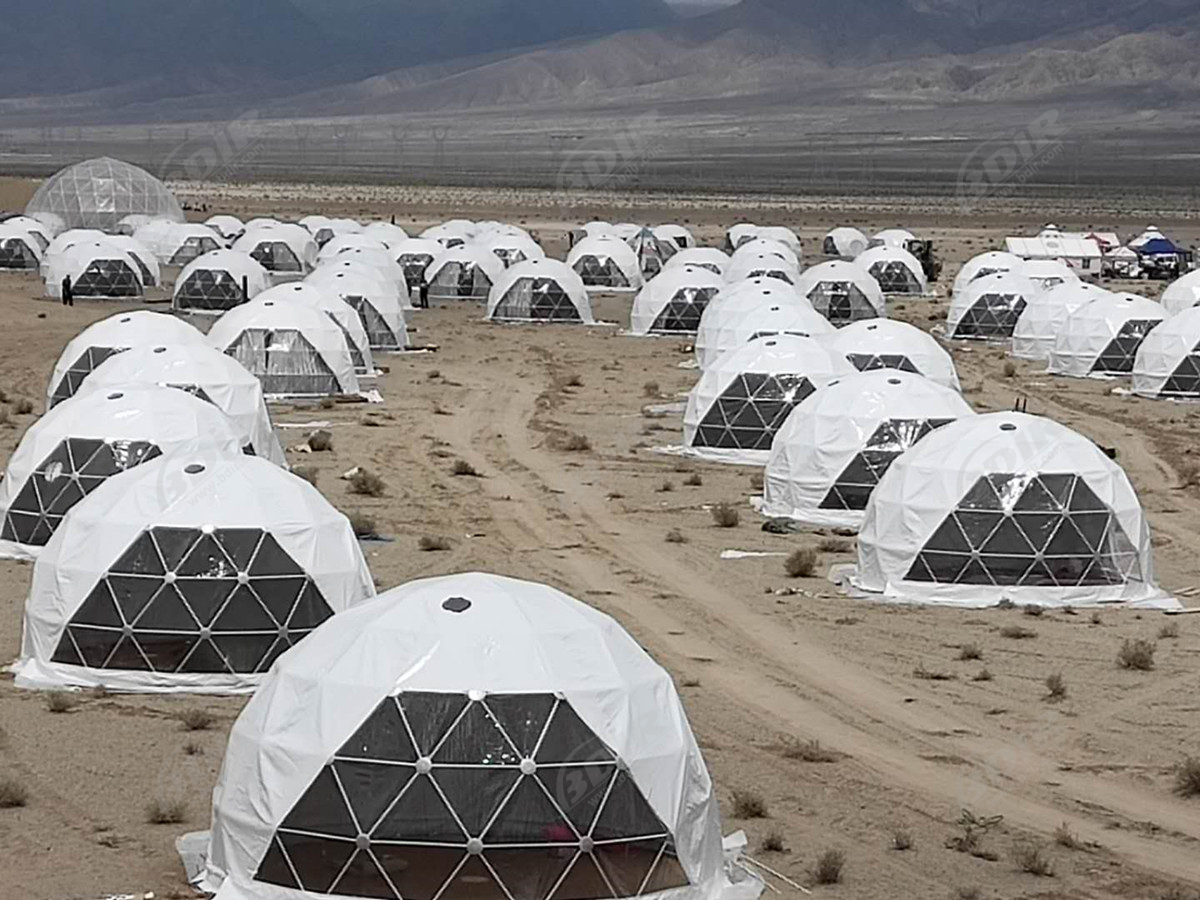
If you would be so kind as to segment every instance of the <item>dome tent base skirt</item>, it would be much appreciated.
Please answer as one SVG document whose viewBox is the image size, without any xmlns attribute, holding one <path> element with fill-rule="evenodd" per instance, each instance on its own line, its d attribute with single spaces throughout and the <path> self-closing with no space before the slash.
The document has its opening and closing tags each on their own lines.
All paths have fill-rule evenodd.
<svg viewBox="0 0 1200 900">
<path fill-rule="evenodd" d="M 50 662 L 41 661 L 31 657 L 14 664 L 9 669 L 15 676 L 15 687 L 28 690 L 101 689 L 115 693 L 170 694 L 188 694 L 226 696 L 252 695 L 266 673 L 240 675 L 207 673 L 183 674 L 158 673 L 120 670 L 96 670 Z"/>
</svg>

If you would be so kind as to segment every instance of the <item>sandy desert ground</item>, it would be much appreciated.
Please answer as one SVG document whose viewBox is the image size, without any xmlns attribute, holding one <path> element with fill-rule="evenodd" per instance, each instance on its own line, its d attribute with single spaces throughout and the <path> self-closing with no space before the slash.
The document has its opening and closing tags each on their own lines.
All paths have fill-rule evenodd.
<svg viewBox="0 0 1200 900">
<path fill-rule="evenodd" d="M 816 856 L 833 847 L 847 854 L 842 884 L 813 889 L 820 896 L 870 900 L 954 897 L 1185 900 L 1200 891 L 1200 801 L 1173 794 L 1173 766 L 1200 753 L 1200 616 L 1173 617 L 1178 636 L 1160 636 L 1166 617 L 1126 610 L 1028 615 L 1021 610 L 960 611 L 889 607 L 844 598 L 822 577 L 790 580 L 777 557 L 721 561 L 724 548 L 781 553 L 823 543 L 829 535 L 768 535 L 748 506 L 753 470 L 683 462 L 647 451 L 677 438 L 679 420 L 644 416 L 642 407 L 686 393 L 694 381 L 683 341 L 632 339 L 615 327 L 506 327 L 483 323 L 479 308 L 464 305 L 415 313 L 413 341 L 437 351 L 386 358 L 382 406 L 275 407 L 276 424 L 329 420 L 335 443 L 330 453 L 289 453 L 290 462 L 319 469 L 318 486 L 338 509 L 371 514 L 390 541 L 364 545 L 380 588 L 435 574 L 485 569 L 550 583 L 616 617 L 675 676 L 720 794 L 726 830 L 746 829 L 754 855 L 806 885 Z M 84 694 L 65 714 L 49 711 L 46 696 L 16 690 L 7 676 L 0 680 L 0 774 L 28 787 L 27 807 L 0 810 L 0 900 L 60 900 L 153 890 L 158 897 L 191 897 L 172 845 L 179 833 L 204 828 L 227 732 L 244 701 Z M 754 201 L 596 204 L 568 215 L 548 204 L 534 209 L 500 192 L 405 191 L 403 202 L 379 189 L 274 187 L 269 190 L 213 186 L 187 199 L 237 214 L 342 213 L 422 226 L 454 216 L 507 219 L 534 229 L 554 256 L 564 253 L 567 226 L 591 217 L 689 222 L 704 244 L 718 244 L 725 226 L 745 216 L 797 227 L 811 257 L 828 227 L 905 225 L 935 240 L 947 264 L 942 291 L 964 260 L 1010 234 L 1031 232 L 1049 215 L 991 213 L 973 218 L 868 207 L 754 209 Z M 1117 451 L 1150 514 L 1161 582 L 1188 603 L 1200 584 L 1200 489 L 1185 478 L 1196 470 L 1200 408 L 1113 396 L 1110 383 L 1052 379 L 1026 363 L 1006 378 L 1001 348 L 953 348 L 967 398 L 979 411 L 1010 409 L 1016 397 Z M 67 309 L 42 299 L 36 278 L 0 275 L 0 385 L 11 399 L 30 398 L 34 415 L 12 415 L 0 429 L 0 458 L 7 457 L 42 406 L 46 379 L 65 341 L 115 307 L 88 303 Z M 30 566 L 6 561 L 0 564 L 0 659 L 17 654 Z M 950 849 L 964 811 L 1004 819 L 983 836 L 978 857 Z M 1126 637 L 1157 640 L 1156 668 L 1146 673 L 1119 669 L 1115 655 Z M 352 496 L 339 475 L 357 464 L 373 470 L 388 483 L 382 498 Z M 945 318 L 945 300 L 894 304 L 892 314 L 928 328 Z M 147 825 L 146 803 L 176 797 L 188 803 L 183 825 Z M 1054 866 L 1050 878 L 1022 872 L 1013 853 L 1032 843 Z M 1113 211 L 1093 221 L 1062 216 L 1062 227 L 1096 224 L 1133 232 L 1147 223 Z M 767 817 L 739 820 L 731 803 L 734 790 L 759 794 Z M 715 528 L 707 507 L 724 500 L 744 507 L 738 528 Z M 627 324 L 630 298 L 602 296 L 598 317 Z M 216 716 L 213 729 L 187 733 L 178 717 L 197 706 Z M 0 180 L 0 209 L 20 206 L 31 185 Z M 1200 237 L 1200 222 L 1156 222 L 1191 245 Z M 1061 672 L 1069 691 L 1062 702 L 1047 703 L 1044 679 Z M 847 542 L 822 553 L 821 571 L 854 558 Z M 422 535 L 448 538 L 449 552 L 419 552 Z M 1032 640 L 1005 639 L 999 630 L 1016 623 L 1037 632 Z M 561 437 L 585 434 L 591 449 L 569 453 Z M 470 462 L 480 477 L 452 476 L 455 460 Z M 965 644 L 978 644 L 982 660 L 958 661 Z M 1061 826 L 1075 836 L 1074 847 L 1054 840 Z M 286 442 L 299 445 L 306 431 L 287 429 Z M 915 677 L 917 668 L 945 675 L 944 681 Z M 826 755 L 795 751 L 816 740 Z M 761 849 L 774 832 L 785 850 Z M 676 528 L 687 543 L 664 540 Z"/>
</svg>

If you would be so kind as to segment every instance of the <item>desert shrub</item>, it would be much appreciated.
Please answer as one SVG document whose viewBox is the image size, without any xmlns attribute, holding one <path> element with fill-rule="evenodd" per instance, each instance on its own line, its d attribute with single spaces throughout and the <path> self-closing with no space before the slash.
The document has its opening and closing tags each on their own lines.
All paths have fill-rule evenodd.
<svg viewBox="0 0 1200 900">
<path fill-rule="evenodd" d="M 811 873 L 813 879 L 817 884 L 828 885 L 840 883 L 842 879 L 842 874 L 845 863 L 845 855 L 841 850 L 831 849 L 823 852 L 817 859 Z"/>
<path fill-rule="evenodd" d="M 702 476 L 698 473 L 692 473 L 685 478 L 683 482 L 685 486 L 695 487 L 702 486 L 703 482 Z"/>
<path fill-rule="evenodd" d="M 452 475 L 460 477 L 479 477 L 479 473 L 471 464 L 466 461 L 458 458 L 452 465 L 451 470 Z"/>
<path fill-rule="evenodd" d="M 761 844 L 761 850 L 764 852 L 774 852 L 778 853 L 786 851 L 781 832 L 775 829 L 771 829 L 763 838 Z"/>
<path fill-rule="evenodd" d="M 1057 845 L 1069 849 L 1080 849 L 1082 846 L 1078 838 L 1071 829 L 1068 823 L 1062 822 L 1056 829 L 1054 833 L 1054 840 Z"/>
<path fill-rule="evenodd" d="M 1157 633 L 1160 640 L 1175 639 L 1179 638 L 1179 628 L 1177 622 L 1171 622 L 1162 626 Z"/>
<path fill-rule="evenodd" d="M 672 492 L 676 489 L 674 484 L 670 479 L 665 479 L 656 489 L 657 492 L 662 493 L 667 493 Z"/>
<path fill-rule="evenodd" d="M 734 790 L 732 795 L 733 805 L 733 817 L 737 819 L 749 819 L 764 818 L 768 816 L 766 803 L 756 792 L 741 790 Z"/>
<path fill-rule="evenodd" d="M 751 488 L 756 492 L 762 492 L 765 484 L 764 475 L 760 472 L 756 472 L 750 475 Z"/>
<path fill-rule="evenodd" d="M 794 551 L 785 558 L 784 565 L 785 571 L 791 578 L 810 578 L 815 574 L 819 560 L 817 552 L 811 548 L 801 548 Z"/>
<path fill-rule="evenodd" d="M 643 393 L 646 398 L 656 398 L 662 395 L 659 383 L 656 381 L 648 381 L 643 386 Z"/>
<path fill-rule="evenodd" d="M 560 443 L 560 448 L 565 451 L 570 452 L 585 452 L 591 450 L 591 446 L 590 439 L 585 435 L 577 433 L 572 433 L 563 438 Z"/>
<path fill-rule="evenodd" d="M 737 527 L 740 523 L 740 511 L 732 504 L 726 502 L 722 502 L 715 505 L 711 511 L 712 518 L 716 526 L 723 528 L 732 528 Z"/>
<path fill-rule="evenodd" d="M 1017 366 L 1011 361 L 1006 361 L 1003 366 L 1003 374 L 1005 378 L 1012 378 L 1016 376 L 1017 372 Z"/>
<path fill-rule="evenodd" d="M 187 817 L 187 803 L 181 799 L 167 799 L 159 798 L 151 801 L 146 805 L 145 811 L 146 821 L 150 824 L 178 824 L 184 822 Z"/>
<path fill-rule="evenodd" d="M 74 694 L 66 691 L 52 691 L 46 697 L 46 708 L 52 713 L 60 714 L 69 712 L 77 705 L 78 699 Z"/>
<path fill-rule="evenodd" d="M 960 887 L 956 889 L 954 896 L 955 900 L 981 900 L 982 896 L 982 890 L 977 887 L 971 886 L 969 887 Z"/>
<path fill-rule="evenodd" d="M 821 746 L 818 740 L 810 739 L 809 741 L 803 742 L 792 740 L 784 744 L 780 754 L 786 759 L 818 764 L 836 763 L 842 758 L 841 754 Z"/>
<path fill-rule="evenodd" d="M 1040 877 L 1052 877 L 1054 873 L 1053 866 L 1040 846 L 1031 842 L 1025 842 L 1016 845 L 1013 850 L 1013 858 L 1020 871 Z"/>
<path fill-rule="evenodd" d="M 973 678 L 972 680 L 978 682 L 991 682 L 994 678 L 993 674 L 985 667 L 978 672 Z"/>
<path fill-rule="evenodd" d="M 1024 606 L 1023 611 L 1025 615 L 1033 617 L 1040 617 L 1044 615 L 1045 609 L 1044 607 L 1036 604 L 1028 604 Z"/>
<path fill-rule="evenodd" d="M 1020 640 L 1036 638 L 1037 634 L 1034 630 L 1015 625 L 1003 627 L 1000 631 L 1000 635 L 1006 638 Z"/>
<path fill-rule="evenodd" d="M 892 842 L 892 849 L 899 851 L 907 851 L 913 848 L 914 842 L 912 835 L 907 829 L 900 828 L 893 831 Z"/>
<path fill-rule="evenodd" d="M 451 542 L 446 538 L 438 536 L 427 536 L 420 537 L 418 544 L 418 550 L 425 552 L 440 552 L 449 551 L 452 547 Z"/>
<path fill-rule="evenodd" d="M 319 469 L 314 466 L 297 466 L 292 468 L 292 473 L 298 477 L 306 481 L 314 487 L 318 487 Z"/>
<path fill-rule="evenodd" d="M 360 467 L 349 480 L 351 493 L 364 496 L 377 497 L 383 496 L 386 490 L 386 483 L 378 475 Z"/>
<path fill-rule="evenodd" d="M 196 741 L 188 741 L 183 746 L 183 751 L 185 755 L 190 756 L 203 755 L 204 749 L 202 745 Z"/>
<path fill-rule="evenodd" d="M 1065 680 L 1061 673 L 1053 673 L 1045 678 L 1045 684 L 1048 692 L 1047 699 L 1054 701 L 1061 700 L 1067 696 L 1067 688 Z"/>
<path fill-rule="evenodd" d="M 919 663 L 914 669 L 913 676 L 919 680 L 940 681 L 946 681 L 955 680 L 955 675 L 937 670 L 930 670 L 925 667 L 923 663 Z"/>
<path fill-rule="evenodd" d="M 347 516 L 356 537 L 361 539 L 378 537 L 376 520 L 372 515 L 359 511 L 353 511 Z"/>
<path fill-rule="evenodd" d="M 336 402 L 333 397 L 325 396 L 320 399 L 319 403 L 319 407 L 324 410 L 331 410 L 336 406 Z"/>
<path fill-rule="evenodd" d="M 668 543 L 681 544 L 688 543 L 688 538 L 679 529 L 672 529 L 666 533 L 665 539 Z"/>
<path fill-rule="evenodd" d="M 981 649 L 977 644 L 969 643 L 961 646 L 957 660 L 964 661 L 980 660 L 984 657 Z"/>
<path fill-rule="evenodd" d="M 307 442 L 310 449 L 315 452 L 328 452 L 333 450 L 333 437 L 330 431 L 324 430 L 317 430 L 310 435 Z"/>
<path fill-rule="evenodd" d="M 24 785 L 12 778 L 2 778 L 0 782 L 0 809 L 20 808 L 27 805 L 29 797 L 28 791 Z"/>
<path fill-rule="evenodd" d="M 1155 661 L 1156 645 L 1152 642 L 1140 639 L 1134 640 L 1126 639 L 1123 644 L 1118 654 L 1118 661 L 1120 666 L 1125 669 L 1141 671 L 1149 671 L 1154 669 Z"/>
<path fill-rule="evenodd" d="M 16 400 L 13 406 L 13 411 L 18 415 L 28 415 L 32 413 L 34 408 L 31 400 L 25 398 L 21 398 Z"/>
<path fill-rule="evenodd" d="M 850 552 L 853 545 L 847 540 L 836 538 L 825 538 L 818 545 L 818 550 L 823 553 L 836 554 L 841 554 Z"/>
<path fill-rule="evenodd" d="M 1175 780 L 1175 793 L 1183 797 L 1188 798 L 1200 796 L 1200 758 L 1189 757 L 1176 767 Z"/>
<path fill-rule="evenodd" d="M 584 383 L 582 377 L 577 373 L 572 373 L 563 377 L 561 384 L 566 387 L 581 387 Z"/>
<path fill-rule="evenodd" d="M 216 723 L 216 717 L 206 709 L 195 707 L 186 710 L 179 715 L 179 719 L 185 731 L 202 731 L 209 730 Z"/>
</svg>

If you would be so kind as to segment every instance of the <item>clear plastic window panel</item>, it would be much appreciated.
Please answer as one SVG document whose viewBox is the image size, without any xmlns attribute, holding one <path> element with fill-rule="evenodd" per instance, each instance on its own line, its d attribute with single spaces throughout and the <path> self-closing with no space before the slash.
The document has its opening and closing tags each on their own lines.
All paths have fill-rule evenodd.
<svg viewBox="0 0 1200 900">
<path fill-rule="evenodd" d="M 913 362 L 906 356 L 902 354 L 861 354 L 851 353 L 846 356 L 847 360 L 860 372 L 873 371 L 884 369 L 893 369 L 918 374 L 922 374 Z"/>
<path fill-rule="evenodd" d="M 141 281 L 129 264 L 122 260 L 93 260 L 71 285 L 74 297 L 112 299 L 143 296 L 143 289 Z"/>
<path fill-rule="evenodd" d="M 249 253 L 263 268 L 270 272 L 296 273 L 302 271 L 302 265 L 292 250 L 284 241 L 262 241 Z"/>
<path fill-rule="evenodd" d="M 520 278 L 501 299 L 493 313 L 493 318 L 502 319 L 560 321 L 581 321 L 581 316 L 574 302 L 554 278 Z"/>
<path fill-rule="evenodd" d="M 425 273 L 433 260 L 433 256 L 426 254 L 402 254 L 398 259 L 398 263 L 402 267 L 407 283 L 411 288 L 425 283 Z"/>
<path fill-rule="evenodd" d="M 584 255 L 579 258 L 574 265 L 574 269 L 580 276 L 585 285 L 594 287 L 629 288 L 629 281 L 615 261 L 606 257 L 598 257 L 594 255 Z"/>
<path fill-rule="evenodd" d="M 428 295 L 431 300 L 443 300 L 486 301 L 492 286 L 490 279 L 477 265 L 469 262 L 450 262 L 443 266 L 430 284 Z"/>
<path fill-rule="evenodd" d="M 54 662 L 91 668 L 166 673 L 221 673 L 244 674 L 265 672 L 275 659 L 331 616 L 332 611 L 317 586 L 267 531 L 255 528 L 218 528 L 207 534 L 200 528 L 153 527 L 140 535 L 95 586 L 67 626 L 54 655 Z"/>
<path fill-rule="evenodd" d="M 807 296 L 816 310 L 838 328 L 863 319 L 877 318 L 879 314 L 863 292 L 853 282 L 825 281 L 817 284 Z"/>
<path fill-rule="evenodd" d="M 1125 322 L 1117 335 L 1098 356 L 1091 371 L 1095 373 L 1128 374 L 1132 372 L 1139 348 L 1149 333 L 1160 324 L 1162 320 L 1130 320 Z"/>
<path fill-rule="evenodd" d="M 219 249 L 219 244 L 210 237 L 197 236 L 187 238 L 171 257 L 170 265 L 182 267 L 187 265 L 203 254 Z"/>
<path fill-rule="evenodd" d="M 836 242 L 832 236 L 828 236 L 824 239 L 823 246 L 823 253 L 827 256 L 836 256 L 840 255 Z"/>
<path fill-rule="evenodd" d="M 800 375 L 745 373 L 737 376 L 708 410 L 699 425 L 693 441 L 695 447 L 765 451 L 770 449 L 775 435 L 793 409 L 816 390 L 807 377 Z"/>
<path fill-rule="evenodd" d="M 123 217 L 132 214 L 163 216 L 179 222 L 184 220 L 179 204 L 163 184 L 143 170 L 114 160 L 100 158 L 81 163 L 64 170 L 45 182 L 32 199 L 27 209 L 30 215 L 36 212 L 52 213 L 62 218 L 67 228 L 93 228 L 112 232 Z"/>
<path fill-rule="evenodd" d="M 496 256 L 504 263 L 506 267 L 510 267 L 527 259 L 525 252 L 519 248 L 496 247 L 493 251 Z"/>
<path fill-rule="evenodd" d="M 454 693 L 406 692 L 384 699 L 316 777 L 279 826 L 256 872 L 256 880 L 297 890 L 333 895 L 414 900 L 587 900 L 644 895 L 690 884 L 676 854 L 673 839 L 613 751 L 584 724 L 567 701 L 550 694 L 494 694 L 475 701 Z"/>
<path fill-rule="evenodd" d="M 39 268 L 39 262 L 33 251 L 25 241 L 16 237 L 12 237 L 5 239 L 0 239 L 0 269 L 13 270 L 32 270 Z"/>
<path fill-rule="evenodd" d="M 871 267 L 870 272 L 880 285 L 883 292 L 891 294 L 921 294 L 921 286 L 916 276 L 905 263 L 898 261 L 880 261 Z"/>
<path fill-rule="evenodd" d="M 358 374 L 363 374 L 367 372 L 366 362 L 363 353 L 361 349 L 351 336 L 349 330 L 343 326 L 331 312 L 325 312 L 334 325 L 336 325 L 343 336 L 344 341 L 351 357 L 353 366 Z"/>
<path fill-rule="evenodd" d="M 176 295 L 176 301 L 179 308 L 209 311 L 224 311 L 242 304 L 245 300 L 241 282 L 225 270 L 217 270 L 200 269 L 193 272 L 181 285 Z"/>
<path fill-rule="evenodd" d="M 143 441 L 106 441 L 98 439 L 67 438 L 58 445 L 32 472 L 5 515 L 0 535 L 5 540 L 31 546 L 44 546 L 57 529 L 63 518 L 75 505 L 110 477 L 161 455 L 160 449 L 152 443 Z"/>
<path fill-rule="evenodd" d="M 369 346 L 373 350 L 400 350 L 400 341 L 398 335 L 391 329 L 377 309 L 365 298 L 359 296 L 347 296 L 342 299 L 355 310 L 368 337 Z"/>
<path fill-rule="evenodd" d="M 248 329 L 225 351 L 259 379 L 265 394 L 279 396 L 328 395 L 341 393 L 340 387 L 334 374 L 313 346 L 297 331 L 289 329 L 272 330 Z"/>
<path fill-rule="evenodd" d="M 323 248 L 334 236 L 334 231 L 328 227 L 322 227 L 317 230 L 313 237 L 314 241 L 318 246 Z"/>
<path fill-rule="evenodd" d="M 143 285 L 147 287 L 154 287 L 157 283 L 153 273 L 140 256 L 133 252 L 127 251 L 128 254 L 133 260 L 138 269 L 143 281 Z"/>
<path fill-rule="evenodd" d="M 51 396 L 51 408 L 75 395 L 86 378 L 97 367 L 111 356 L 123 352 L 129 348 L 119 348 L 94 346 L 87 348 L 84 352 L 66 371 Z"/>
<path fill-rule="evenodd" d="M 794 284 L 791 275 L 781 269 L 775 269 L 762 268 L 752 270 L 746 274 L 745 278 L 749 279 L 762 278 L 767 278 L 784 281 L 789 284 Z"/>
<path fill-rule="evenodd" d="M 654 333 L 694 333 L 698 330 L 701 317 L 706 307 L 718 290 L 715 286 L 698 288 L 686 287 L 679 289 L 658 315 L 650 329 Z"/>
<path fill-rule="evenodd" d="M 1185 356 L 1163 385 L 1159 393 L 1163 396 L 1195 397 L 1200 396 L 1200 343 L 1189 354 Z"/>
<path fill-rule="evenodd" d="M 1137 550 L 1114 515 L 1082 478 L 1073 474 L 1044 473 L 1037 475 L 997 474 L 979 478 L 921 550 L 906 577 L 910 581 L 983 586 L 1056 587 L 1116 586 L 1144 580 Z"/>
<path fill-rule="evenodd" d="M 849 463 L 820 504 L 821 509 L 864 511 L 872 492 L 897 458 L 934 430 L 950 423 L 952 419 L 911 420 L 896 419 L 882 422 L 866 443 L 862 451 Z"/>
<path fill-rule="evenodd" d="M 965 313 L 956 326 L 952 337 L 963 339 L 977 339 L 986 340 L 1007 338 L 1012 336 L 1017 321 L 1027 304 L 1023 296 L 1012 294 L 984 294 Z"/>
</svg>

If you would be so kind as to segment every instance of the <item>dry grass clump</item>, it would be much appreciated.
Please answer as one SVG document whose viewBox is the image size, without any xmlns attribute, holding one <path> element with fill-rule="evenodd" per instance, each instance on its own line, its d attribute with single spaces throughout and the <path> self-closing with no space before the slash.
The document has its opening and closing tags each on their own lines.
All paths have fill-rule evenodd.
<svg viewBox="0 0 1200 900">
<path fill-rule="evenodd" d="M 727 502 L 722 502 L 712 507 L 711 514 L 715 525 L 722 528 L 732 528 L 737 527 L 740 523 L 740 512 L 736 507 Z"/>
<path fill-rule="evenodd" d="M 1118 663 L 1122 668 L 1139 671 L 1149 671 L 1154 669 L 1155 663 L 1156 644 L 1150 641 L 1140 639 L 1134 640 L 1126 639 L 1123 644 L 1118 654 Z"/>
<path fill-rule="evenodd" d="M 842 874 L 845 863 L 845 853 L 835 849 L 830 849 L 823 852 L 817 859 L 811 871 L 812 878 L 817 884 L 824 885 L 839 884 L 842 879 Z"/>
<path fill-rule="evenodd" d="M 323 396 L 319 402 L 319 407 L 324 410 L 331 410 L 336 406 L 336 402 L 332 396 Z"/>
<path fill-rule="evenodd" d="M 583 452 L 590 451 L 592 447 L 590 440 L 585 434 L 573 433 L 566 436 L 559 441 L 559 448 L 564 451 L 569 452 Z"/>
<path fill-rule="evenodd" d="M 372 516 L 366 513 L 359 511 L 355 511 L 348 514 L 348 518 L 355 536 L 360 539 L 368 539 L 378 537 L 376 519 Z"/>
<path fill-rule="evenodd" d="M 333 437 L 330 431 L 324 430 L 317 430 L 308 437 L 307 443 L 310 449 L 314 452 L 328 452 L 333 450 Z"/>
<path fill-rule="evenodd" d="M 913 848 L 915 844 L 914 840 L 910 832 L 907 829 L 899 828 L 894 831 L 892 838 L 892 849 L 902 852 L 907 851 Z"/>
<path fill-rule="evenodd" d="M 851 552 L 853 546 L 851 542 L 847 540 L 836 538 L 824 538 L 818 545 L 817 549 L 822 553 L 837 554 L 842 554 Z"/>
<path fill-rule="evenodd" d="M 1159 630 L 1157 635 L 1159 640 L 1177 639 L 1179 636 L 1179 630 L 1178 623 L 1171 622 L 1162 626 Z"/>
<path fill-rule="evenodd" d="M 1074 850 L 1081 849 L 1083 845 L 1067 823 L 1063 821 L 1054 832 L 1054 840 L 1057 845 L 1065 848 Z"/>
<path fill-rule="evenodd" d="M 1195 487 L 1200 485 L 1200 463 L 1190 460 L 1186 460 L 1180 464 L 1177 468 L 1182 486 L 1186 488 Z"/>
<path fill-rule="evenodd" d="M 28 415 L 32 413 L 34 408 L 31 400 L 24 398 L 16 400 L 13 406 L 13 411 L 18 415 Z"/>
<path fill-rule="evenodd" d="M 460 477 L 479 477 L 479 473 L 471 464 L 464 460 L 460 459 L 456 459 L 451 468 L 451 474 Z"/>
<path fill-rule="evenodd" d="M 664 481 L 656 488 L 656 492 L 665 493 L 673 492 L 675 489 L 674 483 L 668 479 L 664 479 Z"/>
<path fill-rule="evenodd" d="M 768 818 L 767 805 L 760 795 L 752 791 L 734 790 L 732 795 L 733 807 L 733 818 L 738 819 L 747 819 Z"/>
<path fill-rule="evenodd" d="M 643 395 L 648 398 L 657 398 L 661 396 L 661 391 L 659 383 L 656 381 L 649 381 L 643 384 Z"/>
<path fill-rule="evenodd" d="M 1045 678 L 1045 683 L 1048 693 L 1046 699 L 1050 701 L 1059 701 L 1066 697 L 1068 692 L 1065 680 L 1061 673 L 1053 673 Z"/>
<path fill-rule="evenodd" d="M 452 550 L 452 544 L 447 538 L 439 536 L 427 536 L 420 537 L 418 544 L 418 549 L 423 552 L 442 552 Z"/>
<path fill-rule="evenodd" d="M 817 552 L 812 548 L 801 548 L 794 551 L 785 558 L 784 565 L 785 571 L 791 578 L 809 578 L 814 576 L 819 560 Z"/>
<path fill-rule="evenodd" d="M 1017 366 L 1011 361 L 1005 361 L 1003 368 L 1003 374 L 1005 378 L 1012 378 L 1016 376 L 1017 372 Z"/>
<path fill-rule="evenodd" d="M 960 887 L 956 889 L 954 896 L 956 900 L 981 900 L 982 896 L 982 892 L 980 888 L 973 886 L 968 887 Z"/>
<path fill-rule="evenodd" d="M 919 680 L 938 681 L 946 681 L 955 680 L 956 676 L 952 674 L 936 670 L 930 670 L 925 667 L 923 663 L 919 663 L 913 670 L 913 676 Z"/>
<path fill-rule="evenodd" d="M 1052 864 L 1039 845 L 1029 842 L 1025 842 L 1016 845 L 1013 849 L 1013 858 L 1020 871 L 1040 877 L 1053 877 L 1054 871 Z"/>
<path fill-rule="evenodd" d="M 184 822 L 187 817 L 187 803 L 181 799 L 168 799 L 158 798 L 149 802 L 145 809 L 146 821 L 150 824 L 178 824 Z"/>
<path fill-rule="evenodd" d="M 46 706 L 49 712 L 57 714 L 67 713 L 73 709 L 78 704 L 78 699 L 73 693 L 65 691 L 52 691 L 46 697 Z"/>
<path fill-rule="evenodd" d="M 969 643 L 961 646 L 957 659 L 960 661 L 965 661 L 982 660 L 983 656 L 981 648 L 976 643 Z"/>
<path fill-rule="evenodd" d="M 689 542 L 689 539 L 678 529 L 672 529 L 666 533 L 665 539 L 668 543 L 679 544 L 684 544 Z"/>
<path fill-rule="evenodd" d="M 784 744 L 780 754 L 786 759 L 795 760 L 816 764 L 824 764 L 835 763 L 843 759 L 841 754 L 821 746 L 818 740 L 810 739 L 809 741 L 803 742 L 792 740 Z"/>
<path fill-rule="evenodd" d="M 698 473 L 692 473 L 683 480 L 683 485 L 691 487 L 698 487 L 703 485 L 703 477 Z"/>
<path fill-rule="evenodd" d="M 1028 616 L 1035 617 L 1040 617 L 1044 615 L 1045 609 L 1044 607 L 1036 604 L 1028 604 L 1023 607 L 1023 613 Z"/>
<path fill-rule="evenodd" d="M 386 484 L 380 476 L 360 467 L 349 480 L 351 493 L 378 498 L 384 495 L 386 488 Z"/>
<path fill-rule="evenodd" d="M 10 422 L 10 417 L 9 408 L 6 406 L 0 406 L 0 426 L 7 426 Z"/>
<path fill-rule="evenodd" d="M 319 469 L 314 466 L 298 466 L 292 468 L 292 474 L 304 480 L 314 487 L 318 487 Z"/>
<path fill-rule="evenodd" d="M 0 779 L 0 809 L 8 809 L 26 807 L 29 797 L 28 791 L 24 785 L 12 778 Z"/>
<path fill-rule="evenodd" d="M 1016 640 L 1032 639 L 1036 637 L 1038 632 L 1016 625 L 1012 625 L 1002 628 L 999 633 L 1003 637 Z"/>
<path fill-rule="evenodd" d="M 572 373 L 563 377 L 561 384 L 565 387 L 581 387 L 584 383 L 582 377 L 577 373 Z"/>
<path fill-rule="evenodd" d="M 194 707 L 186 710 L 178 716 L 184 730 L 192 732 L 210 730 L 216 722 L 216 717 L 206 709 Z"/>
<path fill-rule="evenodd" d="M 994 675 L 985 667 L 978 672 L 972 679 L 974 682 L 989 682 L 994 679 Z"/>
<path fill-rule="evenodd" d="M 204 747 L 198 741 L 188 741 L 183 746 L 183 751 L 185 755 L 190 756 L 204 755 Z"/>
<path fill-rule="evenodd" d="M 756 492 L 762 492 L 764 488 L 765 482 L 763 473 L 759 472 L 755 472 L 750 477 L 751 488 Z"/>
<path fill-rule="evenodd" d="M 761 842 L 761 852 L 769 852 L 782 853 L 786 850 L 781 833 L 775 829 L 771 829 L 763 838 Z"/>
<path fill-rule="evenodd" d="M 1200 758 L 1189 757 L 1176 767 L 1175 782 L 1175 793 L 1181 797 L 1188 798 L 1200 796 Z"/>
</svg>

